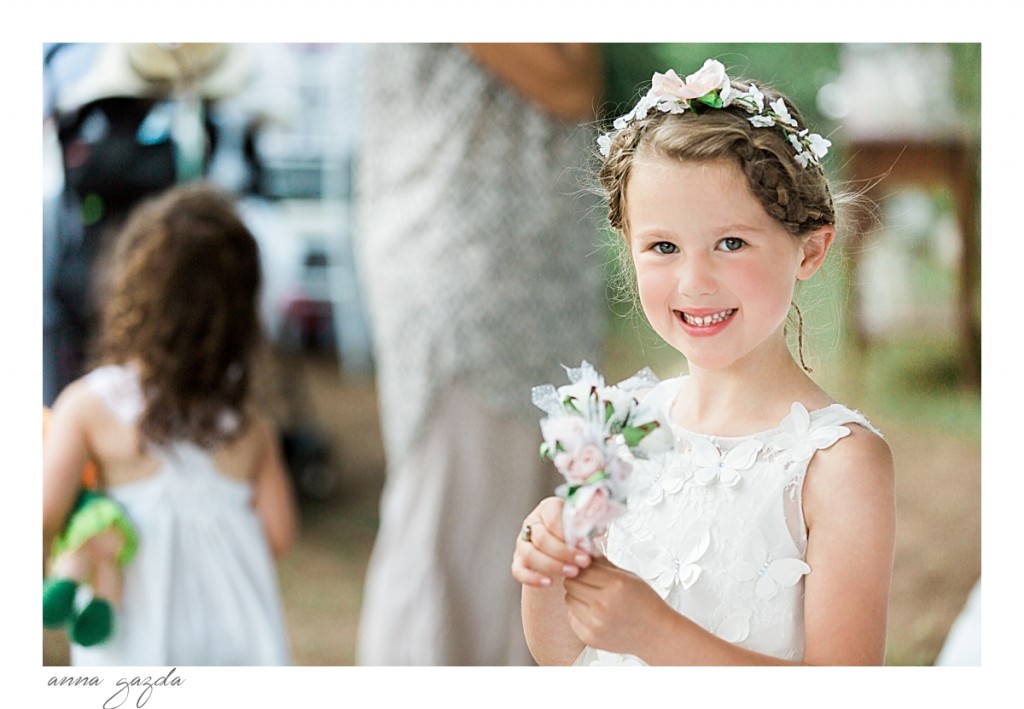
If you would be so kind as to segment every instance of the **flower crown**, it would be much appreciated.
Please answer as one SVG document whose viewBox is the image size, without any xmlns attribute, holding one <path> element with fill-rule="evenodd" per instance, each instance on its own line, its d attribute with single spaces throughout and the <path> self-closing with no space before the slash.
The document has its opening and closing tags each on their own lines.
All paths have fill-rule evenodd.
<svg viewBox="0 0 1024 709">
<path fill-rule="evenodd" d="M 652 108 L 669 113 L 681 113 L 695 108 L 695 102 L 713 108 L 739 106 L 751 114 L 749 121 L 756 127 L 779 127 L 795 150 L 797 163 L 803 167 L 813 164 L 820 165 L 820 159 L 826 155 L 832 143 L 817 133 L 811 133 L 805 128 L 801 130 L 798 121 L 791 116 L 782 97 L 765 105 L 765 96 L 752 82 L 746 92 L 736 91 L 721 62 L 708 58 L 700 70 L 682 80 L 673 70 L 653 75 L 651 88 L 628 113 L 615 119 L 612 131 L 601 135 L 597 141 L 602 156 L 608 157 L 613 137 L 632 121 L 644 119 Z"/>
</svg>

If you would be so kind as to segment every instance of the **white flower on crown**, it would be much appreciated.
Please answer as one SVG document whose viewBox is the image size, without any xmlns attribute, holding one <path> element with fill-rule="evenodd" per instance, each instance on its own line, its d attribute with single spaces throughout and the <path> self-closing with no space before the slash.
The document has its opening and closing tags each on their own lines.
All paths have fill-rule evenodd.
<svg viewBox="0 0 1024 709">
<path fill-rule="evenodd" d="M 805 152 L 804 146 L 796 134 L 791 133 L 787 136 L 789 141 L 796 151 L 795 160 L 803 167 L 807 167 L 812 156 Z"/>
<path fill-rule="evenodd" d="M 750 123 L 756 127 L 771 127 L 775 125 L 775 118 L 770 115 L 759 114 L 752 116 L 748 119 Z"/>
<path fill-rule="evenodd" d="M 643 120 L 653 107 L 662 112 L 678 114 L 693 108 L 695 101 L 713 109 L 738 105 L 751 114 L 749 121 L 755 127 L 780 128 L 794 147 L 796 162 L 803 167 L 820 164 L 820 158 L 825 156 L 832 143 L 818 134 L 810 134 L 806 128 L 798 131 L 800 123 L 791 115 L 782 97 L 772 101 L 766 110 L 764 94 L 752 83 L 744 93 L 733 87 L 723 65 L 715 59 L 707 59 L 701 69 L 682 80 L 671 68 L 666 73 L 655 72 L 652 78 L 651 87 L 630 111 L 614 120 L 612 133 L 599 136 L 597 141 L 600 153 L 604 157 L 609 156 L 614 133 L 622 130 L 634 120 Z"/>
<path fill-rule="evenodd" d="M 831 142 L 817 134 L 808 134 L 808 130 L 806 129 L 797 134 L 789 133 L 788 138 L 790 142 L 794 147 L 796 151 L 796 159 L 799 164 L 804 167 L 827 154 Z"/>
<path fill-rule="evenodd" d="M 827 153 L 832 144 L 828 139 L 824 138 L 817 133 L 806 135 L 805 141 L 812 153 L 819 158 L 824 157 Z M 802 133 L 807 133 L 807 129 Z"/>
<path fill-rule="evenodd" d="M 763 112 L 764 108 L 764 95 L 755 84 L 751 83 L 746 93 L 736 97 L 749 100 L 756 107 L 758 113 Z"/>
<path fill-rule="evenodd" d="M 777 120 L 794 127 L 798 127 L 798 122 L 791 116 L 783 99 L 779 98 L 769 104 L 773 112 L 776 114 Z"/>
</svg>

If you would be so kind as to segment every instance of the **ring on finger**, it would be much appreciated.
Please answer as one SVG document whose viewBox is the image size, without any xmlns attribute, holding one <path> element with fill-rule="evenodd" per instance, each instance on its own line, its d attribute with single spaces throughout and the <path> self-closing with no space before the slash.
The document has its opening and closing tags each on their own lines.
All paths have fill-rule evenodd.
<svg viewBox="0 0 1024 709">
<path fill-rule="evenodd" d="M 526 524 L 522 529 L 520 537 L 524 542 L 532 543 L 532 532 L 531 525 Z"/>
</svg>

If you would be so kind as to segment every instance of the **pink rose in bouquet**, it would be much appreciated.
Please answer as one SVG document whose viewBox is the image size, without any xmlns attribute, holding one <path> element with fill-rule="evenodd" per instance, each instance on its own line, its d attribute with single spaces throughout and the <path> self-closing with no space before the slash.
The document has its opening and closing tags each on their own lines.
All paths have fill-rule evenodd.
<svg viewBox="0 0 1024 709">
<path fill-rule="evenodd" d="M 606 386 L 603 379 L 588 362 L 583 362 L 579 369 L 567 369 L 571 383 L 557 389 L 551 385 L 534 387 L 532 402 L 548 414 L 541 422 L 542 435 L 541 456 L 552 461 L 566 482 L 555 490 L 565 500 L 564 519 L 567 543 L 593 553 L 603 553 L 600 542 L 612 521 L 625 512 L 634 460 L 663 452 L 671 447 L 672 439 L 658 412 L 640 403 L 640 393 L 658 383 L 656 377 L 647 369 L 615 386 Z"/>
<path fill-rule="evenodd" d="M 570 484 L 582 484 L 604 468 L 604 455 L 600 447 L 593 443 L 587 443 L 573 451 L 559 451 L 552 458 L 556 468 Z"/>
<path fill-rule="evenodd" d="M 610 524 L 627 510 L 624 504 L 611 498 L 609 487 L 592 485 L 582 487 L 574 497 L 572 514 L 566 515 L 565 523 L 566 537 L 578 540 L 578 546 L 589 553 L 604 553 L 604 537 Z"/>
</svg>

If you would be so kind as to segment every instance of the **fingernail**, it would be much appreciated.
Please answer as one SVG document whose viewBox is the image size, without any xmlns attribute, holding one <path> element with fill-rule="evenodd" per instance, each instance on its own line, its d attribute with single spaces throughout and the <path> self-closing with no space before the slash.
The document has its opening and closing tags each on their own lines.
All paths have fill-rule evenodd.
<svg viewBox="0 0 1024 709">
<path fill-rule="evenodd" d="M 586 564 L 589 560 L 588 556 L 584 554 L 577 554 L 575 558 L 576 563 L 581 566 Z"/>
<path fill-rule="evenodd" d="M 578 567 L 567 565 L 562 567 L 562 574 L 568 577 L 573 577 L 577 575 L 579 571 Z"/>
<path fill-rule="evenodd" d="M 546 587 L 550 586 L 552 582 L 550 578 L 544 577 L 539 580 L 540 585 Z"/>
</svg>

